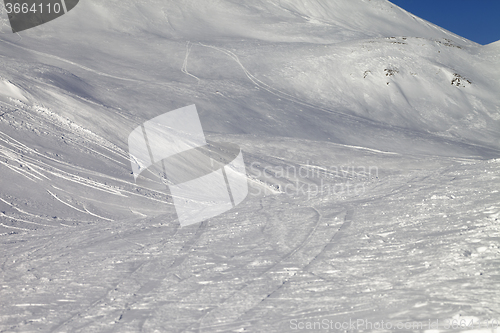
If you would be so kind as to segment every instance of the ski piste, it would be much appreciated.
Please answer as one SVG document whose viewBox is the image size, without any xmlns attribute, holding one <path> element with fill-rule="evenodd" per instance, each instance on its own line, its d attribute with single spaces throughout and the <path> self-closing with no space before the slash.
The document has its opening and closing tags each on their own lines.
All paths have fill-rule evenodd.
<svg viewBox="0 0 500 333">
<path fill-rule="evenodd" d="M 499 42 L 483 46 L 431 24 L 384 0 L 178 1 L 86 0 L 58 20 L 13 34 L 6 12 L 0 16 L 0 311 L 0 331 L 15 332 L 266 332 L 362 330 L 436 332 L 492 332 L 500 310 L 498 273 L 499 243 L 499 121 L 500 89 Z M 128 137 L 137 127 L 167 112 L 195 104 L 208 148 L 232 162 L 232 151 L 219 143 L 227 143 L 240 147 L 246 168 L 249 195 L 238 206 L 205 221 L 181 227 L 167 180 L 158 176 L 162 170 L 148 167 L 135 179 L 131 167 Z"/>
</svg>

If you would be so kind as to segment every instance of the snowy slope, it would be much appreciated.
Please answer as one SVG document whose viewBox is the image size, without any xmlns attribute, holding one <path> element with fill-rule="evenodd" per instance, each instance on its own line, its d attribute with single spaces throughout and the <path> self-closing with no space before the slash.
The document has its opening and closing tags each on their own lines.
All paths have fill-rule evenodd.
<svg viewBox="0 0 500 333">
<path fill-rule="evenodd" d="M 30 61 L 29 50 L 39 49 L 35 55 L 45 63 L 67 71 L 53 74 L 44 69 L 38 80 L 45 80 L 44 75 L 57 75 L 55 87 L 84 98 L 90 98 L 108 107 L 127 105 L 122 113 L 137 114 L 140 109 L 144 119 L 153 118 L 165 104 L 165 100 L 156 96 L 179 95 L 190 97 L 166 98 L 174 108 L 193 102 L 204 103 L 206 127 L 215 132 L 294 136 L 301 132 L 305 138 L 326 140 L 336 132 L 334 140 L 386 150 L 405 150 L 419 137 L 417 152 L 452 149 L 454 154 L 476 155 L 471 151 L 481 151 L 479 155 L 491 156 L 489 152 L 477 147 L 465 148 L 463 140 L 495 149 L 498 144 L 497 93 L 498 81 L 491 70 L 492 65 L 479 54 L 479 46 L 418 19 L 385 1 L 332 2 L 324 9 L 320 2 L 310 1 L 304 6 L 301 1 L 279 2 L 255 2 L 251 5 L 232 2 L 204 2 L 202 6 L 189 1 L 160 3 L 151 2 L 127 5 L 122 1 L 101 3 L 86 2 L 77 14 L 70 13 L 60 19 L 60 23 L 30 30 L 20 39 L 12 35 L 10 41 L 18 54 L 14 64 L 5 65 L 20 75 L 18 68 L 22 60 Z M 223 97 L 243 95 L 242 99 L 255 100 L 243 114 L 227 111 L 240 106 Z M 398 136 L 404 143 L 400 147 L 386 141 L 380 131 Z M 291 124 L 281 127 L 268 116 L 280 117 L 285 111 Z M 124 86 L 113 95 L 103 93 L 112 84 Z M 342 120 L 329 116 L 331 111 L 354 116 Z M 381 144 L 368 143 L 366 137 L 359 137 L 360 132 L 376 138 Z M 345 132 L 353 123 L 364 130 L 351 134 Z M 60 28 L 75 37 L 59 40 Z M 299 111 L 301 107 L 318 117 L 314 120 Z M 276 97 L 290 101 L 291 105 L 275 103 Z M 432 134 L 438 134 L 445 143 L 438 144 Z M 344 24 L 340 16 L 354 17 Z M 397 39 L 392 36 L 413 36 L 417 38 Z M 109 128 L 108 133 L 128 132 Z M 32 80 L 32 71 L 27 69 L 27 79 Z M 176 87 L 164 87 L 168 82 Z M 180 72 L 183 67 L 190 75 Z M 218 117 L 226 119 L 223 124 Z M 406 129 L 400 134 L 398 128 Z"/>
<path fill-rule="evenodd" d="M 176 1 L 86 0 L 57 20 L 18 34 L 11 34 L 5 13 L 1 13 L 0 58 L 0 259 L 0 331 L 203 331 L 291 331 L 291 321 L 368 319 L 401 322 L 466 318 L 475 321 L 497 319 L 499 234 L 498 180 L 500 147 L 500 43 L 481 46 L 420 19 L 385 0 L 340 0 Z M 127 136 L 134 128 L 157 115 L 196 103 L 209 142 L 233 142 L 243 148 L 251 193 L 236 209 L 203 223 L 180 229 L 169 192 L 151 169 L 134 182 L 128 158 Z M 306 176 L 281 171 L 306 170 Z"/>
</svg>

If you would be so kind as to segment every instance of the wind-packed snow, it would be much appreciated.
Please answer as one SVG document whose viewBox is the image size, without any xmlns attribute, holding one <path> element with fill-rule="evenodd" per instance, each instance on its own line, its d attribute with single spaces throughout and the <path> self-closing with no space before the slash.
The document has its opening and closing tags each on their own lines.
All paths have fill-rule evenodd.
<svg viewBox="0 0 500 333">
<path fill-rule="evenodd" d="M 416 17 L 385 0 L 238 0 L 176 1 L 86 0 L 55 21 L 13 35 L 4 11 L 0 22 L 0 332 L 284 332 L 307 331 L 446 332 L 448 323 L 463 325 L 454 331 L 497 332 L 500 319 L 500 176 L 500 42 L 481 46 Z M 129 159 L 127 138 L 131 131 L 156 116 L 195 103 L 210 147 L 222 142 L 236 144 L 243 150 L 250 192 L 246 200 L 230 211 L 202 223 L 180 228 L 171 196 L 153 167 L 134 180 Z M 334 327 L 348 322 L 422 323 L 408 328 Z M 299 329 L 319 322 L 324 325 L 311 330 Z"/>
</svg>

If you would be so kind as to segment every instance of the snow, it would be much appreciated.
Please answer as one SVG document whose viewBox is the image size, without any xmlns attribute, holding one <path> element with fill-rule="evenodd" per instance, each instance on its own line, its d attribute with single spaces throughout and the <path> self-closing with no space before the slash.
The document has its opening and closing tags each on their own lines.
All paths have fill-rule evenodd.
<svg viewBox="0 0 500 333">
<path fill-rule="evenodd" d="M 422 323 L 427 326 L 405 331 L 446 332 L 448 323 L 468 323 L 454 331 L 493 332 L 499 319 L 500 197 L 500 119 L 499 42 L 481 46 L 425 21 L 384 0 L 344 0 L 174 1 L 86 0 L 58 20 L 12 35 L 5 12 L 1 14 L 0 68 L 0 331 L 109 332 L 276 332 L 299 331 L 298 326 L 321 322 Z M 140 125 L 167 112 L 195 103 L 210 147 L 226 142 L 240 146 L 247 168 L 249 195 L 238 207 L 199 224 L 181 228 L 170 195 L 154 167 L 142 172 L 135 183 L 129 159 L 128 135 Z M 386 327 L 370 330 L 381 332 L 397 331 Z M 316 331 L 341 331 L 332 326 Z"/>
</svg>

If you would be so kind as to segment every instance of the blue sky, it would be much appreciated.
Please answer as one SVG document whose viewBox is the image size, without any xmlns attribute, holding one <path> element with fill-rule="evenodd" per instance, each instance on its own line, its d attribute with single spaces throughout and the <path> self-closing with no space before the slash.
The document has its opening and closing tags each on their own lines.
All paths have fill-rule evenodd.
<svg viewBox="0 0 500 333">
<path fill-rule="evenodd" d="M 483 45 L 500 40 L 500 0 L 388 0 L 415 15 L 442 27 L 454 33 L 469 39 Z"/>
</svg>

